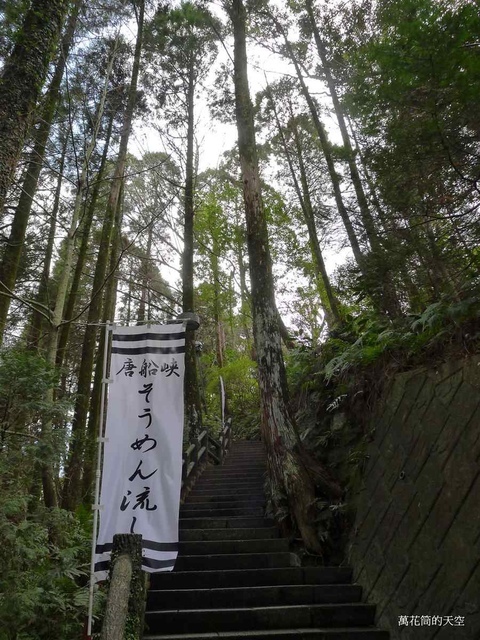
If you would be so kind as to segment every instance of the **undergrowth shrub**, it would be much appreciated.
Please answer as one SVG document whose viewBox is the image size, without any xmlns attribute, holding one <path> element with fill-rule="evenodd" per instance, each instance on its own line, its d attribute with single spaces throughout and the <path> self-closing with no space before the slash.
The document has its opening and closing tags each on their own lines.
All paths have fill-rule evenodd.
<svg viewBox="0 0 480 640">
<path fill-rule="evenodd" d="M 369 429 L 368 417 L 388 381 L 399 371 L 451 357 L 464 356 L 477 350 L 480 337 L 480 295 L 477 283 L 470 283 L 460 292 L 457 301 L 445 297 L 427 307 L 422 313 L 409 315 L 393 321 L 367 310 L 355 316 L 347 317 L 343 325 L 333 330 L 326 341 L 314 349 L 304 344 L 289 353 L 287 359 L 287 372 L 292 401 L 302 439 L 307 448 L 332 471 L 345 490 L 342 501 L 330 502 L 319 494 L 317 501 L 317 532 L 325 547 L 325 561 L 342 562 L 349 531 L 354 519 L 354 508 L 350 500 L 358 488 L 367 462 L 367 447 L 373 436 Z"/>
</svg>

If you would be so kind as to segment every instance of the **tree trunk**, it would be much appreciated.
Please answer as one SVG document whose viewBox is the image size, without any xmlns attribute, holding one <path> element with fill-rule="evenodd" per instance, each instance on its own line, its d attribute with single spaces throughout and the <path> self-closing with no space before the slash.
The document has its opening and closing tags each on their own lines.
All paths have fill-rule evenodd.
<svg viewBox="0 0 480 640">
<path fill-rule="evenodd" d="M 144 13 L 145 3 L 141 0 L 138 21 L 138 29 L 132 73 L 117 159 L 106 209 L 92 287 L 92 295 L 88 311 L 87 324 L 83 344 L 76 399 L 72 424 L 72 430 L 68 461 L 66 467 L 62 498 L 62 507 L 74 511 L 80 498 L 82 466 L 86 433 L 86 425 L 98 326 L 102 309 L 102 292 L 104 287 L 113 227 L 125 171 L 128 143 L 132 126 L 133 116 L 137 95 L 137 87 L 143 36 Z"/>
<path fill-rule="evenodd" d="M 100 413 L 104 363 L 103 359 L 104 351 L 105 332 L 102 328 L 96 359 L 93 385 L 89 409 L 85 450 L 84 454 L 81 499 L 84 504 L 88 504 L 93 488 L 95 473 L 97 446 L 97 435 L 99 431 L 99 424 L 103 417 Z M 121 230 L 123 211 L 123 196 L 124 190 L 122 186 L 122 191 L 118 204 L 115 220 L 115 225 L 112 235 L 112 245 L 108 269 L 109 279 L 105 291 L 102 319 L 102 325 L 114 320 L 118 279 L 117 273 L 121 244 Z"/>
<path fill-rule="evenodd" d="M 277 318 L 280 336 L 284 345 L 288 349 L 294 349 L 297 345 L 296 341 L 292 336 L 288 328 L 285 324 L 279 312 L 277 314 Z"/>
<path fill-rule="evenodd" d="M 237 257 L 239 269 L 240 288 L 241 310 L 242 324 L 248 350 L 250 350 L 251 344 L 251 333 L 249 321 L 251 316 L 251 308 L 250 293 L 247 286 L 246 277 L 246 266 L 244 260 L 244 237 L 243 229 L 239 229 L 237 244 L 238 252 Z"/>
<path fill-rule="evenodd" d="M 333 157 L 329 140 L 323 124 L 320 120 L 317 111 L 316 106 L 309 92 L 304 80 L 301 70 L 290 43 L 287 38 L 281 25 L 277 24 L 282 32 L 289 57 L 295 68 L 300 85 L 302 93 L 308 105 L 312 118 L 326 162 L 334 193 L 337 209 L 344 225 L 351 248 L 357 265 L 362 269 L 363 265 L 363 255 L 354 229 L 343 200 L 340 185 L 340 178 L 336 171 Z"/>
<path fill-rule="evenodd" d="M 299 185 L 292 159 L 278 115 L 273 97 L 270 91 L 270 96 L 278 129 L 294 185 L 308 230 L 310 246 L 317 282 L 317 289 L 321 299 L 327 325 L 331 327 L 335 323 L 341 324 L 341 317 L 338 302 L 333 292 L 326 269 L 318 238 L 313 207 L 311 200 L 309 187 L 298 132 L 290 103 L 291 122 L 290 126 L 293 131 L 302 186 Z"/>
<path fill-rule="evenodd" d="M 60 329 L 56 359 L 56 364 L 57 368 L 61 369 L 64 359 L 72 325 L 70 321 L 73 317 L 87 254 L 91 242 L 90 233 L 91 227 L 95 213 L 98 199 L 102 182 L 105 172 L 115 113 L 110 114 L 100 166 L 96 175 L 92 191 L 86 212 L 82 219 L 81 228 L 82 229 L 80 246 L 78 252 L 75 268 L 65 308 L 64 317 L 65 322 Z"/>
<path fill-rule="evenodd" d="M 331 73 L 327 58 L 327 54 L 325 46 L 320 36 L 316 23 L 312 4 L 312 0 L 305 0 L 305 4 L 314 36 L 315 41 L 330 95 L 332 100 L 343 143 L 347 156 L 347 161 L 351 177 L 360 211 L 362 222 L 370 245 L 373 250 L 377 250 L 380 243 L 374 221 L 368 203 L 355 159 L 342 108 L 337 94 L 335 82 Z"/>
<path fill-rule="evenodd" d="M 73 262 L 75 238 L 78 231 L 80 216 L 85 194 L 89 163 L 93 152 L 95 148 L 108 89 L 108 84 L 118 43 L 118 37 L 106 71 L 106 78 L 98 111 L 98 116 L 91 139 L 88 144 L 79 174 L 79 179 L 69 227 L 65 241 L 65 253 L 58 278 L 57 291 L 47 338 L 46 361 L 54 368 L 56 361 L 58 338 L 58 332 L 62 322 L 69 281 Z M 53 443 L 52 419 L 46 418 L 42 423 L 41 431 L 42 445 L 45 450 L 42 475 L 45 503 L 47 507 L 53 507 L 57 505 L 55 489 L 53 482 L 53 471 L 48 460 L 51 455 Z M 45 402 L 49 403 L 53 402 L 54 391 L 51 387 L 45 394 Z"/>
<path fill-rule="evenodd" d="M 187 100 L 187 143 L 186 166 L 185 193 L 184 208 L 185 212 L 184 229 L 184 246 L 182 266 L 183 304 L 183 312 L 194 312 L 194 268 L 193 264 L 194 250 L 194 93 L 195 89 L 194 78 L 194 60 L 191 56 L 189 75 L 189 82 Z M 191 440 L 199 435 L 202 421 L 201 412 L 201 402 L 198 378 L 196 353 L 195 348 L 195 336 L 193 331 L 188 330 L 186 334 L 185 371 L 184 391 L 185 403 L 185 437 Z"/>
<path fill-rule="evenodd" d="M 65 134 L 59 168 L 53 208 L 51 214 L 47 244 L 44 260 L 43 268 L 38 291 L 36 301 L 48 308 L 48 288 L 50 277 L 50 271 L 54 247 L 57 224 L 57 219 L 60 203 L 61 191 L 63 180 L 63 174 L 69 135 Z M 45 316 L 38 312 L 33 311 L 28 331 L 27 342 L 30 349 L 35 350 L 39 349 L 42 336 L 42 328 L 45 324 Z"/>
<path fill-rule="evenodd" d="M 122 640 L 127 637 L 131 640 L 141 640 L 144 623 L 145 579 L 142 570 L 142 536 L 133 534 L 115 534 L 113 540 L 113 544 L 111 566 L 109 578 L 109 589 L 101 635 L 101 640 Z"/>
<path fill-rule="evenodd" d="M 78 14 L 83 0 L 76 0 L 74 7 L 69 19 L 65 34 L 62 41 L 60 55 L 48 90 L 43 101 L 38 128 L 34 133 L 34 146 L 30 156 L 18 204 L 16 208 L 8 241 L 5 248 L 0 266 L 0 343 L 2 340 L 11 299 L 9 292 L 14 289 L 19 265 L 24 243 L 27 226 L 43 163 L 46 146 L 50 133 L 53 120 L 60 96 L 60 87 L 75 32 Z M 0 163 L 2 160 L 0 151 Z"/>
<path fill-rule="evenodd" d="M 36 107 L 47 73 L 49 64 L 55 49 L 69 4 L 68 0 L 32 0 L 21 29 L 16 35 L 16 44 L 5 64 L 0 82 L 0 212 L 3 211 L 8 190 L 11 185 L 24 142 L 35 112 Z"/>
<path fill-rule="evenodd" d="M 305 164 L 303 159 L 302 150 L 297 129 L 296 124 L 293 119 L 291 122 L 294 135 L 301 180 L 302 190 L 299 195 L 301 205 L 308 231 L 311 247 L 312 254 L 317 273 L 317 279 L 321 281 L 319 288 L 320 292 L 325 291 L 331 312 L 331 317 L 326 313 L 326 320 L 330 327 L 334 324 L 341 324 L 342 320 L 338 301 L 333 291 L 326 269 L 316 229 L 315 216 L 311 199 Z M 303 191 L 303 198 L 300 196 Z"/>
<path fill-rule="evenodd" d="M 321 38 L 316 23 L 312 4 L 312 0 L 306 0 L 305 4 L 314 36 L 315 41 L 333 104 L 342 139 L 347 155 L 347 161 L 359 208 L 362 222 L 368 242 L 375 257 L 377 276 L 383 291 L 381 296 L 377 303 L 380 309 L 391 316 L 398 316 L 401 312 L 398 299 L 388 265 L 388 260 L 383 249 L 376 227 L 375 221 L 371 213 L 357 166 L 344 115 L 337 93 L 335 83 L 328 64 L 326 48 Z"/>
<path fill-rule="evenodd" d="M 137 321 L 140 324 L 145 321 L 146 310 L 148 305 L 147 321 L 150 319 L 149 290 L 151 267 L 151 254 L 153 238 L 153 219 L 148 228 L 148 232 L 146 254 L 142 261 L 142 266 L 141 271 L 142 275 L 141 282 L 141 295 Z"/>
<path fill-rule="evenodd" d="M 209 254 L 210 262 L 210 267 L 213 284 L 213 306 L 215 330 L 216 353 L 217 367 L 223 368 L 224 364 L 224 357 L 225 339 L 222 318 L 220 299 L 220 294 L 219 259 L 218 261 L 219 250 L 218 241 L 215 235 L 212 233 L 213 242 L 212 246 L 212 250 Z"/>
<path fill-rule="evenodd" d="M 274 295 L 273 279 L 266 220 L 261 193 L 254 127 L 253 111 L 248 84 L 245 29 L 246 13 L 242 0 L 232 0 L 228 8 L 234 31 L 234 75 L 238 144 L 243 182 L 243 189 L 247 228 L 247 240 L 249 253 L 254 336 L 257 353 L 261 406 L 262 437 L 267 451 L 268 468 L 275 501 L 280 504 L 282 495 L 286 496 L 290 512 L 297 524 L 306 545 L 310 549 L 321 554 L 321 546 L 316 534 L 314 519 L 315 481 L 302 460 L 302 446 L 287 404 L 287 386 Z M 324 490 L 339 495 L 342 490 L 329 478 L 324 484 Z"/>
</svg>

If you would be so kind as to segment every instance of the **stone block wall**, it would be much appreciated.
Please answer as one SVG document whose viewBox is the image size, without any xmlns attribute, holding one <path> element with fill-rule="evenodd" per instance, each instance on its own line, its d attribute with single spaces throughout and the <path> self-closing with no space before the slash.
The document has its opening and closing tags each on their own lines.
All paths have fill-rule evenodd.
<svg viewBox="0 0 480 640">
<path fill-rule="evenodd" d="M 357 515 L 349 547 L 349 562 L 353 566 L 355 579 L 364 587 L 364 600 L 377 604 L 377 625 L 390 631 L 392 640 L 480 640 L 480 356 L 461 361 L 450 362 L 431 370 L 420 369 L 398 375 L 385 393 L 372 419 L 375 434 L 368 451 L 369 458 L 362 484 L 356 497 Z M 440 616 L 443 624 L 427 624 L 431 619 L 422 616 Z M 399 626 L 399 616 L 409 616 L 407 626 Z"/>
</svg>

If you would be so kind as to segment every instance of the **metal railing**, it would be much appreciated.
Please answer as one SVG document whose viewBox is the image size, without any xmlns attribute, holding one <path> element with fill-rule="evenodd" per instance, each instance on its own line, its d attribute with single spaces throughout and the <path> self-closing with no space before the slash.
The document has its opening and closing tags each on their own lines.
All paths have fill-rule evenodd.
<svg viewBox="0 0 480 640">
<path fill-rule="evenodd" d="M 182 468 L 182 492 L 191 487 L 197 477 L 202 465 L 206 465 L 210 458 L 215 464 L 222 465 L 231 445 L 231 419 L 228 419 L 222 429 L 219 440 L 217 440 L 208 434 L 207 430 L 203 430 L 195 441 L 188 446 L 183 453 Z"/>
</svg>

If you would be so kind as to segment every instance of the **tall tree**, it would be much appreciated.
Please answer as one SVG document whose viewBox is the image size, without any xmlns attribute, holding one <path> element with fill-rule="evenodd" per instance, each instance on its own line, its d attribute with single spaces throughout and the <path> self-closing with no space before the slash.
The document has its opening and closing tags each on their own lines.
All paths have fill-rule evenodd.
<svg viewBox="0 0 480 640">
<path fill-rule="evenodd" d="M 288 396 L 275 301 L 268 233 L 262 199 L 255 136 L 253 112 L 248 83 L 246 44 L 246 11 L 242 0 L 233 0 L 225 4 L 234 30 L 234 65 L 235 107 L 238 135 L 238 144 L 242 174 L 251 280 L 254 336 L 256 346 L 261 397 L 262 437 L 267 451 L 268 469 L 273 488 L 274 499 L 279 500 L 283 494 L 287 497 L 289 508 L 292 513 L 307 547 L 321 554 L 321 548 L 313 524 L 313 511 L 316 481 L 321 478 L 324 491 L 339 497 L 341 489 L 323 469 L 314 477 L 311 469 L 306 464 L 306 456 L 288 405 Z"/>
<path fill-rule="evenodd" d="M 316 278 L 318 291 L 321 298 L 327 323 L 331 326 L 335 323 L 339 324 L 341 320 L 339 304 L 331 285 L 323 257 L 317 232 L 315 214 L 303 151 L 299 133 L 297 120 L 294 115 L 290 98 L 285 99 L 289 106 L 289 120 L 286 129 L 281 123 L 272 88 L 268 87 L 267 94 L 274 116 L 280 141 L 282 152 L 286 159 L 295 190 L 304 218 L 308 231 L 309 241 Z M 290 133 L 293 138 L 293 150 L 290 149 L 287 138 Z M 297 177 L 297 166 L 299 175 Z"/>
<path fill-rule="evenodd" d="M 83 0 L 75 0 L 60 47 L 60 52 L 48 90 L 42 104 L 38 128 L 34 129 L 33 140 L 33 148 L 30 154 L 19 200 L 15 212 L 9 237 L 3 253 L 0 270 L 0 343 L 2 339 L 8 312 L 10 300 L 10 293 L 14 288 L 28 222 L 39 178 L 43 164 L 46 147 L 60 96 L 60 88 L 70 50 L 72 46 L 78 17 Z"/>
<path fill-rule="evenodd" d="M 51 58 L 55 49 L 69 4 L 68 0 L 33 0 L 25 18 L 22 28 L 16 35 L 16 45 L 6 61 L 0 81 L 0 211 L 3 211 L 8 190 L 11 184 L 24 141 L 33 118 L 35 110 L 46 76 Z"/>
<path fill-rule="evenodd" d="M 355 191 L 358 204 L 361 214 L 361 218 L 369 241 L 373 249 L 379 250 L 379 240 L 374 219 L 371 213 L 355 158 L 341 103 L 338 94 L 336 83 L 330 68 L 326 43 L 322 38 L 318 27 L 313 2 L 312 0 L 305 0 L 305 6 L 308 18 L 308 23 L 310 28 L 313 33 L 316 46 L 321 62 L 323 72 L 334 108 L 335 114 L 341 134 L 352 183 Z"/>
<path fill-rule="evenodd" d="M 151 60 L 153 65 L 158 65 L 163 72 L 159 80 L 160 95 L 163 103 L 162 110 L 168 122 L 184 133 L 184 148 L 182 152 L 184 163 L 184 224 L 182 266 L 182 307 L 184 312 L 190 313 L 195 311 L 194 290 L 194 250 L 195 146 L 195 104 L 199 81 L 207 72 L 217 53 L 215 26 L 216 22 L 212 14 L 199 3 L 184 1 L 179 7 L 168 11 L 161 5 L 150 27 L 154 55 Z M 198 433 L 201 423 L 201 404 L 198 380 L 194 333 L 187 330 L 185 362 L 185 398 L 186 432 L 192 436 Z M 169 98 L 172 94 L 176 99 L 174 106 Z M 179 110 L 179 102 L 184 106 Z"/>
<path fill-rule="evenodd" d="M 143 32 L 145 9 L 145 0 L 138 0 L 136 4 L 138 11 L 138 26 L 132 72 L 120 141 L 119 149 L 102 227 L 102 231 L 93 280 L 92 293 L 87 316 L 87 325 L 83 343 L 81 363 L 78 378 L 77 396 L 72 423 L 72 438 L 70 444 L 68 461 L 66 466 L 62 497 L 62 506 L 67 509 L 74 510 L 80 500 L 83 453 L 85 445 L 86 429 L 93 366 L 98 328 L 95 324 L 100 321 L 102 308 L 102 291 L 104 287 L 113 229 L 126 167 L 128 143 L 132 127 L 134 111 L 137 100 L 137 88 L 143 39 Z"/>
</svg>

